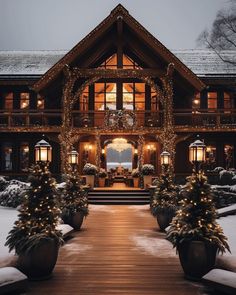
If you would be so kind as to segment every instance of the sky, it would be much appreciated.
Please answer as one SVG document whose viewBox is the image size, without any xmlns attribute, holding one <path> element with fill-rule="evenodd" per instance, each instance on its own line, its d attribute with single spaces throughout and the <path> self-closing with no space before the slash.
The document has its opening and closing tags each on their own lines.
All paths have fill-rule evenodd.
<svg viewBox="0 0 236 295">
<path fill-rule="evenodd" d="M 219 9 L 228 7 L 230 0 L 0 0 L 0 50 L 69 50 L 75 45 L 106 17 L 115 6 L 121 3 L 129 12 L 136 19 L 151 33 L 169 49 L 189 49 L 196 48 L 196 40 L 200 33 L 206 28 L 210 28 Z"/>
</svg>

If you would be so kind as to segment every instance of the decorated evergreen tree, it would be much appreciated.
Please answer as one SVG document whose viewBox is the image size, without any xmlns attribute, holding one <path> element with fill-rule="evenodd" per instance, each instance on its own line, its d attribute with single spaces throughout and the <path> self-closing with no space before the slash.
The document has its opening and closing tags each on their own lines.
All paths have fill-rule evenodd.
<svg viewBox="0 0 236 295">
<path fill-rule="evenodd" d="M 174 183 L 172 174 L 169 167 L 168 171 L 163 171 L 161 175 L 158 178 L 156 182 L 156 186 L 157 186 L 150 204 L 151 208 L 151 213 L 155 216 L 157 216 L 159 212 L 160 213 L 165 212 L 174 213 L 176 209 L 177 204 L 177 200 L 178 188 Z"/>
<path fill-rule="evenodd" d="M 185 241 L 203 241 L 211 243 L 209 244 L 214 244 L 219 251 L 224 252 L 226 248 L 229 251 L 229 247 L 227 243 L 227 238 L 225 237 L 221 228 L 216 221 L 216 212 L 213 200 L 213 193 L 210 186 L 207 182 L 207 178 L 201 170 L 200 170 L 187 178 L 187 183 L 180 192 L 181 198 L 181 208 L 177 211 L 177 215 L 173 219 L 169 230 L 167 234 L 167 239 L 172 242 L 173 246 L 178 248 L 181 243 Z"/>
<path fill-rule="evenodd" d="M 88 205 L 87 192 L 81 188 L 81 182 L 77 170 L 72 168 L 73 167 L 68 167 L 66 177 L 66 183 L 62 196 L 62 217 L 65 223 L 71 224 L 71 220 L 76 213 L 79 212 L 83 214 L 83 216 L 89 215 L 88 214 Z"/>
<path fill-rule="evenodd" d="M 41 164 L 37 164 L 30 169 L 31 173 L 29 177 L 30 186 L 26 191 L 23 202 L 21 206 L 18 220 L 15 223 L 13 228 L 9 233 L 6 243 L 10 251 L 14 249 L 18 255 L 26 253 L 38 246 L 42 242 L 49 239 L 52 239 L 59 243 L 61 242 L 61 232 L 56 229 L 60 212 L 60 210 L 57 205 L 57 194 L 55 186 L 55 181 L 52 177 L 47 165 L 42 163 Z"/>
</svg>

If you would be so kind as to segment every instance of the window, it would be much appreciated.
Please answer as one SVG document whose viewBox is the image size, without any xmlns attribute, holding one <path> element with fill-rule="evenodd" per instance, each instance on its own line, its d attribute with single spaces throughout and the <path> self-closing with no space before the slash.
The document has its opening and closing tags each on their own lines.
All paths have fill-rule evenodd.
<svg viewBox="0 0 236 295">
<path fill-rule="evenodd" d="M 195 109 L 195 110 L 200 108 L 200 93 L 197 93 L 194 97 L 192 101 L 192 108 Z"/>
<path fill-rule="evenodd" d="M 12 170 L 12 144 L 10 143 L 4 143 L 2 149 L 3 147 L 2 151 L 3 157 L 2 156 L 3 160 L 3 170 L 10 171 Z"/>
<path fill-rule="evenodd" d="M 11 91 L 10 93 L 6 93 L 4 96 L 4 108 L 7 109 L 13 109 L 13 94 Z"/>
<path fill-rule="evenodd" d="M 25 109 L 29 108 L 29 97 L 30 97 L 29 93 L 25 92 L 24 93 L 20 93 L 20 107 L 21 109 Z"/>
<path fill-rule="evenodd" d="M 95 83 L 95 110 L 115 110 L 116 108 L 117 91 L 116 90 L 116 83 Z"/>
<path fill-rule="evenodd" d="M 44 109 L 44 98 L 43 98 L 39 95 L 37 95 L 37 109 Z"/>
<path fill-rule="evenodd" d="M 113 54 L 112 56 L 107 59 L 99 66 L 100 68 L 113 69 L 117 69 L 118 65 L 117 54 Z M 141 67 L 133 60 L 129 57 L 127 55 L 123 54 L 122 61 L 122 68 L 127 69 L 140 69 Z"/>
<path fill-rule="evenodd" d="M 122 86 L 123 94 L 123 108 L 129 110 L 145 110 L 145 83 L 123 83 L 123 88 Z"/>
<path fill-rule="evenodd" d="M 25 142 L 23 142 L 22 144 L 21 142 L 20 149 L 20 170 L 24 172 L 27 172 L 28 171 L 29 163 L 29 144 Z"/>
<path fill-rule="evenodd" d="M 230 144 L 226 144 L 225 143 L 224 148 L 225 163 L 226 169 L 228 169 L 234 167 L 234 145 Z"/>
<path fill-rule="evenodd" d="M 234 108 L 234 102 L 230 94 L 226 92 L 224 92 L 224 109 L 226 109 L 225 113 L 227 112 L 231 112 L 229 110 L 233 108 Z M 228 111 L 227 110 L 228 108 Z"/>
<path fill-rule="evenodd" d="M 216 164 L 216 146 L 212 145 L 210 145 L 206 147 L 206 165 L 208 170 L 213 170 L 215 168 Z"/>
<path fill-rule="evenodd" d="M 213 109 L 217 109 L 217 92 L 208 92 L 207 96 L 208 102 L 208 109 L 215 110 Z"/>
<path fill-rule="evenodd" d="M 154 88 L 152 86 L 151 91 L 151 109 L 152 111 L 156 111 L 159 110 L 159 101 L 157 95 L 157 94 Z"/>
<path fill-rule="evenodd" d="M 80 97 L 80 110 L 83 111 L 88 111 L 88 107 L 89 95 L 89 87 L 87 86 L 84 90 L 81 96 Z"/>
</svg>

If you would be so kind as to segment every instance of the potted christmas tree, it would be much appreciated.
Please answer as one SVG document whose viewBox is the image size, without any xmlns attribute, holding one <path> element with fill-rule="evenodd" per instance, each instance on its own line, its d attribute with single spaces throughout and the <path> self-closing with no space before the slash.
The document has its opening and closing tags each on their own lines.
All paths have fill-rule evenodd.
<svg viewBox="0 0 236 295">
<path fill-rule="evenodd" d="M 158 224 L 161 231 L 164 231 L 167 226 L 169 226 L 170 223 L 175 214 L 177 203 L 177 195 L 178 191 L 177 187 L 173 182 L 173 178 L 170 169 L 168 169 L 168 170 L 162 173 L 158 178 L 156 182 L 156 188 L 150 205 L 151 207 L 151 212 L 157 219 Z"/>
<path fill-rule="evenodd" d="M 141 169 L 141 172 L 143 176 L 144 186 L 145 189 L 147 186 L 147 185 L 152 184 L 152 175 L 153 175 L 155 170 L 153 165 L 151 164 L 144 164 Z"/>
<path fill-rule="evenodd" d="M 78 171 L 72 167 L 68 167 L 66 177 L 66 184 L 62 193 L 62 197 L 61 201 L 62 205 L 62 218 L 64 222 L 72 226 L 76 230 L 80 230 L 84 217 L 88 215 L 88 205 L 87 192 L 81 188 L 81 183 L 78 175 Z"/>
<path fill-rule="evenodd" d="M 105 187 L 105 180 L 107 176 L 107 172 L 105 171 L 106 170 L 101 168 L 98 174 L 99 180 L 99 187 Z"/>
<path fill-rule="evenodd" d="M 23 203 L 21 206 L 18 220 L 15 223 L 13 228 L 9 233 L 6 243 L 10 251 L 15 250 L 15 252 L 18 256 L 17 267 L 31 279 L 45 279 L 50 277 L 57 260 L 59 246 L 62 241 L 60 232 L 56 229 L 60 210 L 57 206 L 57 197 L 55 185 L 55 181 L 51 176 L 47 163 L 41 163 L 34 166 L 30 169 L 31 174 L 29 177 L 30 186 L 25 195 Z"/>
<path fill-rule="evenodd" d="M 86 163 L 83 169 L 83 173 L 86 177 L 86 184 L 90 186 L 91 189 L 93 189 L 94 185 L 95 175 L 96 175 L 98 171 L 97 166 L 94 165 L 90 163 Z"/>
<path fill-rule="evenodd" d="M 132 174 L 131 174 L 133 178 L 133 183 L 135 188 L 138 188 L 139 184 L 139 181 L 140 173 L 137 167 L 136 169 L 134 169 L 132 170 Z"/>
<path fill-rule="evenodd" d="M 201 163 L 205 161 L 205 146 L 203 142 L 198 140 L 190 145 L 190 160 L 195 166 L 193 173 L 193 175 L 187 178 L 187 183 L 184 188 L 180 191 L 181 200 L 181 206 L 176 215 L 173 219 L 167 234 L 167 238 L 176 248 L 179 254 L 180 261 L 186 277 L 190 279 L 197 280 L 199 279 L 214 267 L 217 250 L 223 253 L 226 249 L 229 250 L 226 237 L 225 237 L 221 228 L 216 221 L 216 213 L 213 201 L 213 193 L 210 186 L 207 182 L 207 179 L 200 167 Z"/>
</svg>

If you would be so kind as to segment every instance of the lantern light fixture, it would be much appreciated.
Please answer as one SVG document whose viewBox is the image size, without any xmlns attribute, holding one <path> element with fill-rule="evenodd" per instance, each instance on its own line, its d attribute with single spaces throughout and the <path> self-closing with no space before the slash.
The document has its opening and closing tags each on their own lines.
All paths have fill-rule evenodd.
<svg viewBox="0 0 236 295">
<path fill-rule="evenodd" d="M 72 149 L 68 154 L 68 163 L 71 165 L 77 165 L 78 163 L 78 156 L 79 156 L 78 152 L 74 149 Z"/>
<path fill-rule="evenodd" d="M 206 146 L 203 141 L 202 141 L 198 139 L 192 143 L 190 144 L 189 149 L 189 161 L 194 164 L 197 163 L 201 164 L 201 163 L 205 162 L 206 158 Z"/>
<path fill-rule="evenodd" d="M 52 147 L 48 142 L 43 139 L 36 143 L 35 148 L 35 159 L 36 163 L 40 163 L 38 162 L 45 163 L 50 163 L 52 160 Z"/>
<path fill-rule="evenodd" d="M 170 165 L 171 161 L 171 156 L 169 152 L 168 151 L 164 151 L 160 154 L 161 164 L 162 165 L 166 166 Z"/>
</svg>

